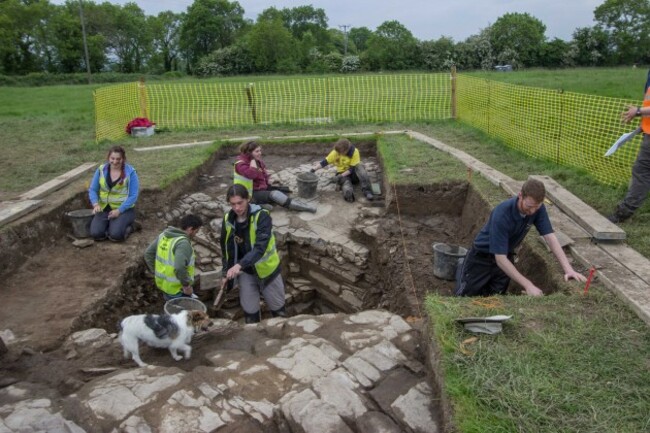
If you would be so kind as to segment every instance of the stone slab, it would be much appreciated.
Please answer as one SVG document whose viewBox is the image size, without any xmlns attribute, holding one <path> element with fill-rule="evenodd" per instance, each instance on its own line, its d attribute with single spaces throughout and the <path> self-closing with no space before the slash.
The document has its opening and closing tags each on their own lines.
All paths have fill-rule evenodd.
<svg viewBox="0 0 650 433">
<path fill-rule="evenodd" d="M 87 172 L 93 170 L 97 167 L 97 163 L 89 162 L 81 165 L 47 182 L 31 190 L 24 193 L 18 197 L 21 200 L 33 200 L 42 198 L 55 191 L 67 185 L 72 181 L 86 175 Z"/>
<path fill-rule="evenodd" d="M 624 240 L 626 236 L 624 231 L 597 212 L 554 180 L 547 176 L 532 175 L 528 177 L 542 181 L 546 187 L 547 194 L 559 208 L 577 222 L 597 240 Z"/>
<path fill-rule="evenodd" d="M 222 270 L 217 270 L 213 271 L 204 272 L 200 273 L 200 290 L 202 291 L 211 290 L 215 288 L 220 287 L 222 278 Z"/>
<path fill-rule="evenodd" d="M 0 226 L 8 223 L 38 208 L 44 204 L 42 200 L 22 200 L 18 201 L 6 201 L 0 203 Z"/>
</svg>

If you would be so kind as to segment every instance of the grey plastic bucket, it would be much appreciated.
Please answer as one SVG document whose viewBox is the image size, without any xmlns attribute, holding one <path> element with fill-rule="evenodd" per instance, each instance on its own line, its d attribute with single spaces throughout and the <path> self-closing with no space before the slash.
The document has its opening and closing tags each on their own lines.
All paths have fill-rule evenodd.
<svg viewBox="0 0 650 433">
<path fill-rule="evenodd" d="M 450 245 L 443 243 L 433 243 L 433 250 L 434 255 L 433 262 L 433 272 L 436 277 L 447 280 L 454 280 L 459 260 L 465 256 L 468 250 L 460 246 Z"/>
<path fill-rule="evenodd" d="M 82 209 L 71 211 L 66 213 L 66 215 L 70 221 L 72 226 L 73 236 L 77 238 L 85 238 L 90 237 L 90 226 L 94 215 L 92 209 Z"/>
<path fill-rule="evenodd" d="M 180 297 L 178 298 L 171 299 L 165 303 L 164 308 L 164 312 L 167 314 L 176 314 L 181 312 L 184 310 L 198 310 L 203 312 L 207 312 L 207 308 L 204 303 L 197 299 L 192 298 L 188 297 Z"/>
<path fill-rule="evenodd" d="M 301 173 L 297 175 L 298 195 L 303 198 L 313 198 L 316 193 L 318 181 L 318 177 L 315 173 L 307 172 L 305 173 Z"/>
</svg>

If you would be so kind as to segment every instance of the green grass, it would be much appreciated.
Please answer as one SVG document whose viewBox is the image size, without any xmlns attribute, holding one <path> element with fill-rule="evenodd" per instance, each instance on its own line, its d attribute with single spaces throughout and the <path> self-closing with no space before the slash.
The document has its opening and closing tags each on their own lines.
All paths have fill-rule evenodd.
<svg viewBox="0 0 650 433">
<path fill-rule="evenodd" d="M 648 70 L 644 67 L 633 68 L 629 67 L 621 67 L 619 68 L 582 68 L 553 70 L 543 69 L 536 69 L 508 72 L 472 72 L 467 74 L 474 76 L 520 85 L 552 89 L 624 99 L 642 100 L 644 91 L 644 86 Z"/>
<path fill-rule="evenodd" d="M 454 408 L 454 422 L 459 431 L 466 433 L 515 432 L 554 433 L 558 432 L 635 433 L 650 430 L 650 382 L 648 376 L 650 353 L 650 332 L 645 324 L 613 295 L 596 286 L 586 296 L 557 294 L 538 299 L 523 296 L 500 297 L 492 308 L 481 306 L 466 298 L 448 298 L 428 296 L 426 306 L 436 338 L 440 345 L 445 388 Z M 471 335 L 455 322 L 456 317 L 485 316 L 495 314 L 513 315 L 513 319 L 505 324 L 502 334 L 478 336 L 477 342 L 463 344 Z"/>
</svg>

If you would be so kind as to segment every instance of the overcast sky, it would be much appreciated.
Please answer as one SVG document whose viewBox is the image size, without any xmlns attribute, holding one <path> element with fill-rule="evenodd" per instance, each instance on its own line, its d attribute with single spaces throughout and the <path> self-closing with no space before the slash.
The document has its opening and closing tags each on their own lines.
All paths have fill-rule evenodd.
<svg viewBox="0 0 650 433">
<path fill-rule="evenodd" d="M 264 9 L 273 6 L 279 9 L 311 4 L 316 8 L 323 8 L 328 18 L 328 26 L 335 28 L 342 25 L 349 25 L 353 27 L 368 27 L 371 31 L 385 21 L 397 20 L 412 32 L 417 39 L 424 40 L 437 39 L 442 36 L 450 36 L 457 42 L 462 40 L 495 22 L 502 14 L 515 12 L 522 13 L 526 12 L 540 20 L 546 25 L 546 36 L 550 39 L 557 37 L 566 40 L 571 40 L 573 32 L 577 27 L 593 26 L 593 10 L 606 0 L 411 0 L 323 0 L 319 1 L 299 0 L 240 0 L 239 4 L 245 9 L 245 17 L 254 20 Z M 155 15 L 162 11 L 184 12 L 194 0 L 134 0 L 149 15 Z M 110 0 L 111 3 L 124 4 L 128 0 Z M 60 5 L 65 0 L 53 0 Z M 97 4 L 103 0 L 95 0 Z"/>
</svg>

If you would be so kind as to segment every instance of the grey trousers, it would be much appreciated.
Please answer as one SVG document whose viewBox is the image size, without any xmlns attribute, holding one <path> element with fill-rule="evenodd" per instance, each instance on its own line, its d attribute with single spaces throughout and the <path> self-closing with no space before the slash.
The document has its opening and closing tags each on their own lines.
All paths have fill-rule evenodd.
<svg viewBox="0 0 650 433">
<path fill-rule="evenodd" d="M 650 134 L 644 134 L 641 146 L 632 170 L 632 176 L 628 190 L 624 200 L 618 206 L 617 212 L 623 216 L 628 217 L 642 205 L 650 189 Z"/>
<path fill-rule="evenodd" d="M 361 184 L 361 189 L 364 194 L 372 191 L 370 179 L 368 174 L 365 168 L 361 162 L 355 167 L 355 171 L 352 175 L 341 178 L 341 188 L 345 197 L 346 191 L 353 191 L 353 184 Z"/>
<path fill-rule="evenodd" d="M 285 287 L 280 273 L 271 281 L 265 287 L 257 276 L 243 272 L 238 275 L 240 303 L 245 313 L 250 314 L 258 312 L 260 308 L 260 294 L 264 299 L 268 307 L 272 311 L 276 311 L 283 307 L 285 303 Z"/>
</svg>

